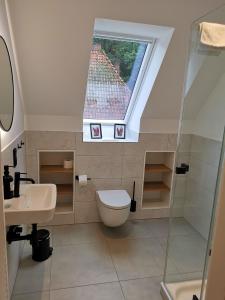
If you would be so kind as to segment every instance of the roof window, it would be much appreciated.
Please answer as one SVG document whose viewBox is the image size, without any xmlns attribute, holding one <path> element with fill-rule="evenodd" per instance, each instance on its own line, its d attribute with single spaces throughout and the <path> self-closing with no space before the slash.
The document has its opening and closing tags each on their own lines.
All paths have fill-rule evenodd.
<svg viewBox="0 0 225 300">
<path fill-rule="evenodd" d="M 83 140 L 97 142 L 137 142 L 140 129 L 140 120 L 167 49 L 174 29 L 169 27 L 158 26 L 126 22 L 101 19 L 96 19 L 95 24 L 90 57 L 85 100 L 83 119 Z M 94 133 L 99 132 L 98 137 Z"/>
</svg>

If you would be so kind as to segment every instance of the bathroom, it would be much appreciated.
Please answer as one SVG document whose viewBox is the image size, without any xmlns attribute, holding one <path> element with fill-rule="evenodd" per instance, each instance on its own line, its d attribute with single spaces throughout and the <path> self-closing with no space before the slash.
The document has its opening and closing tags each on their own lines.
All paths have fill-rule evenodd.
<svg viewBox="0 0 225 300">
<path fill-rule="evenodd" d="M 192 1 L 178 0 L 121 1 L 87 0 L 83 1 L 67 0 L 0 0 L 0 64 L 7 63 L 5 72 L 1 72 L 0 89 L 1 176 L 4 180 L 0 186 L 0 299 L 5 300 L 86 300 L 90 299 L 117 300 L 180 300 L 224 300 L 225 241 L 223 229 L 224 223 L 224 182 L 223 143 L 225 103 L 224 98 L 225 54 L 225 4 L 223 0 Z M 219 37 L 211 35 L 212 41 L 205 40 L 203 24 L 220 25 Z M 31 211 L 21 206 L 30 191 L 30 201 L 37 200 Z M 104 103 L 107 92 L 105 82 L 112 82 L 108 102 Z M 45 199 L 50 208 L 39 210 Z M 120 95 L 124 105 L 118 104 L 116 93 Z M 45 246 L 43 253 L 37 245 L 42 242 Z M 36 188 L 43 197 L 32 193 Z M 126 60 L 133 62 L 131 68 Z M 19 207 L 13 210 L 14 203 Z"/>
</svg>

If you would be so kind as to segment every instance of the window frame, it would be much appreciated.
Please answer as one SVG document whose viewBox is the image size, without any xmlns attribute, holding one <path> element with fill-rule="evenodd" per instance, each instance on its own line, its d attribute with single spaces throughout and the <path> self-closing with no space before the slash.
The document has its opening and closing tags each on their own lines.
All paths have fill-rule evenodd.
<svg viewBox="0 0 225 300">
<path fill-rule="evenodd" d="M 113 119 L 115 120 L 99 119 L 83 119 L 83 124 L 88 125 L 91 123 L 96 122 L 100 123 L 104 125 L 114 125 L 115 123 L 124 124 L 126 125 L 129 121 L 131 115 L 134 110 L 136 102 L 138 101 L 139 93 L 142 85 L 142 81 L 143 81 L 148 72 L 147 73 L 148 66 L 151 60 L 151 57 L 155 47 L 156 39 L 152 38 L 144 38 L 134 35 L 129 34 L 113 33 L 112 32 L 95 30 L 93 34 L 93 38 L 101 38 L 108 39 L 125 41 L 134 42 L 148 43 L 146 51 L 139 71 L 131 97 L 129 103 L 125 116 L 123 120 Z M 85 99 L 86 101 L 86 96 Z"/>
<path fill-rule="evenodd" d="M 102 130 L 103 138 L 98 140 L 91 139 L 90 134 L 89 126 L 91 119 L 86 119 L 87 123 L 83 118 L 83 142 L 127 142 L 136 143 L 138 142 L 141 129 L 141 120 L 148 101 L 160 69 L 164 60 L 174 32 L 176 28 L 168 26 L 162 26 L 125 21 L 100 18 L 96 18 L 94 22 L 94 26 L 93 34 L 105 35 L 105 34 L 113 36 L 125 38 L 127 37 L 132 40 L 146 41 L 148 42 L 153 40 L 155 41 L 150 58 L 147 64 L 141 84 L 138 90 L 138 96 L 130 112 L 127 122 L 119 120 L 98 120 L 102 125 Z M 126 124 L 126 139 L 120 140 L 114 138 L 114 123 Z M 90 43 L 90 52 L 91 50 L 92 43 Z"/>
</svg>

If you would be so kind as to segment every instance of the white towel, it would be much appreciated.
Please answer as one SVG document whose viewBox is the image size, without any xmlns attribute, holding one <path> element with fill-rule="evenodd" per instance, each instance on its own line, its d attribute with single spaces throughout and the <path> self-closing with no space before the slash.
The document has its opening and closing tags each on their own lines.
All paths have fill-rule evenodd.
<svg viewBox="0 0 225 300">
<path fill-rule="evenodd" d="M 200 40 L 202 44 L 218 48 L 225 48 L 225 25 L 221 24 L 213 23 L 203 22 L 201 23 L 200 24 Z"/>
</svg>

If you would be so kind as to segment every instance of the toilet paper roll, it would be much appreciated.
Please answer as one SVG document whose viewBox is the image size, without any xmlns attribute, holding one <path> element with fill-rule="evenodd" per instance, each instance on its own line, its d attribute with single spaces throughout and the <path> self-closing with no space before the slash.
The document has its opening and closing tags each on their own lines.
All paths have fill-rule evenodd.
<svg viewBox="0 0 225 300">
<path fill-rule="evenodd" d="M 73 160 L 64 160 L 64 167 L 65 169 L 69 169 L 73 168 Z"/>
<path fill-rule="evenodd" d="M 87 184 L 87 175 L 79 175 L 78 179 L 79 177 L 79 185 L 82 186 L 86 186 Z"/>
</svg>

